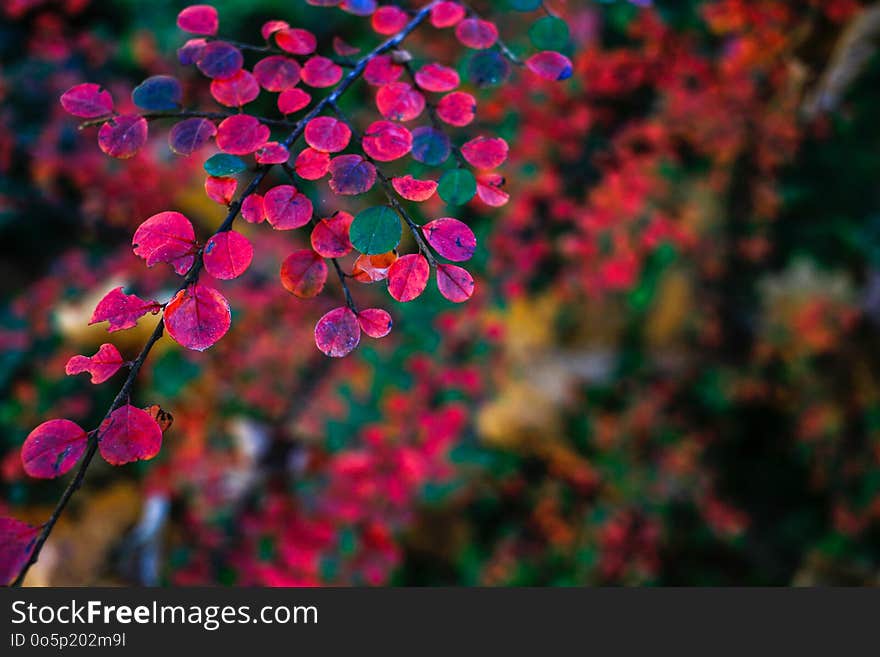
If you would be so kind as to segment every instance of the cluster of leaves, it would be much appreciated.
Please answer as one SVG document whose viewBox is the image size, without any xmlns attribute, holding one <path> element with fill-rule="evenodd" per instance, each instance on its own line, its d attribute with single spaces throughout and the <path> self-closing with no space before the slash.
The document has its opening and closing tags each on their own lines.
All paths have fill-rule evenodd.
<svg viewBox="0 0 880 657">
<path fill-rule="evenodd" d="M 462 81 L 455 69 L 432 62 L 416 69 L 400 44 L 426 19 L 437 29 L 453 28 L 458 43 L 476 52 L 468 67 L 476 85 L 484 84 L 489 66 L 493 83 L 500 82 L 499 63 L 520 62 L 500 40 L 497 26 L 459 3 L 434 0 L 410 14 L 397 6 L 309 0 L 309 4 L 336 6 L 355 15 L 371 16 L 373 30 L 388 39 L 356 60 L 347 59 L 348 73 L 333 58 L 316 54 L 319 42 L 313 33 L 280 20 L 267 21 L 260 30 L 266 45 L 251 47 L 218 39 L 218 10 L 206 4 L 187 7 L 177 17 L 178 28 L 195 35 L 178 52 L 181 65 L 194 65 L 210 82 L 210 95 L 221 105 L 237 109 L 238 113 L 183 110 L 183 85 L 167 74 L 149 77 L 133 90 L 130 98 L 140 113 L 117 113 L 112 95 L 98 84 L 82 82 L 60 96 L 65 111 L 99 127 L 98 147 L 111 158 L 131 159 L 147 144 L 150 119 L 181 118 L 169 132 L 169 149 L 180 156 L 194 156 L 212 139 L 219 152 L 204 161 L 207 197 L 228 208 L 226 219 L 204 244 L 198 242 L 192 222 L 179 211 L 159 212 L 140 224 L 132 239 L 133 250 L 149 267 L 164 262 L 185 279 L 169 302 L 147 301 L 116 287 L 98 302 L 90 323 L 108 322 L 108 332 L 133 328 L 146 313 L 163 314 L 158 327 L 137 359 L 127 364 L 112 344 L 104 344 L 93 357 L 77 356 L 68 361 L 67 374 L 90 372 L 93 384 L 105 381 L 126 364 L 132 372 L 100 426 L 89 434 L 69 420 L 50 420 L 29 434 L 21 454 L 28 475 L 54 478 L 66 473 L 82 458 L 91 440 L 107 461 L 115 465 L 156 456 L 161 443 L 161 428 L 153 417 L 127 402 L 133 380 L 162 331 L 187 349 L 202 351 L 216 344 L 230 329 L 232 313 L 224 294 L 199 279 L 203 270 L 218 281 L 238 278 L 250 267 L 255 251 L 247 237 L 231 228 L 239 212 L 246 221 L 284 231 L 311 226 L 311 248 L 291 253 L 281 265 L 281 283 L 293 295 L 309 299 L 324 290 L 331 261 L 343 288 L 346 304 L 327 312 L 315 325 L 316 346 L 329 357 L 345 357 L 359 345 L 362 332 L 377 339 L 389 334 L 393 322 L 386 310 L 357 308 L 346 280 L 370 283 L 387 280 L 388 293 L 397 301 L 410 302 L 422 294 L 434 269 L 439 292 L 450 301 L 462 302 L 473 296 L 474 279 L 464 267 L 439 261 L 464 262 L 474 255 L 477 240 L 468 225 L 447 216 L 418 226 L 400 201 L 424 202 L 436 193 L 450 205 L 463 205 L 478 195 L 492 206 L 505 198 L 497 188 L 502 179 L 492 172 L 508 158 L 508 143 L 503 139 L 479 134 L 457 147 L 442 126 L 466 127 L 477 112 L 475 96 L 458 89 Z M 341 209 L 317 220 L 311 198 L 297 187 L 302 180 L 317 181 L 327 177 L 331 192 L 340 197 L 365 195 L 379 182 L 388 204 L 368 207 L 353 215 Z M 351 84 L 361 77 L 377 88 L 374 105 L 381 116 L 361 133 L 337 103 Z M 441 167 L 455 154 L 456 168 L 446 170 L 438 180 L 386 176 L 379 164 L 408 156 L 427 167 Z M 539 77 L 559 81 L 572 76 L 571 60 L 556 51 L 543 50 L 526 59 L 524 66 Z M 249 114 L 243 109 L 264 91 L 277 93 L 278 119 Z M 277 185 L 260 194 L 256 190 L 270 169 L 279 164 L 293 184 Z M 31 557 L 32 544 L 20 542 L 18 558 L 8 560 L 3 572 L 17 572 Z M 256 168 L 252 179 L 236 200 L 237 176 L 250 168 L 242 157 L 253 156 Z M 410 231 L 419 252 L 400 254 L 404 226 Z M 360 51 L 337 39 L 333 44 L 337 57 L 356 57 Z M 338 260 L 355 250 L 360 254 L 349 273 L 344 273 Z M 244 68 L 247 48 L 265 54 L 249 71 Z M 431 121 L 410 131 L 405 125 L 427 112 Z M 316 90 L 334 88 L 317 101 L 299 83 Z M 286 130 L 287 136 L 273 141 L 270 125 Z M 291 153 L 301 136 L 306 144 L 295 156 Z M 488 176 L 480 184 L 469 166 Z M 297 112 L 306 112 L 297 122 L 290 117 Z M 41 532 L 44 540 L 55 519 Z"/>
</svg>

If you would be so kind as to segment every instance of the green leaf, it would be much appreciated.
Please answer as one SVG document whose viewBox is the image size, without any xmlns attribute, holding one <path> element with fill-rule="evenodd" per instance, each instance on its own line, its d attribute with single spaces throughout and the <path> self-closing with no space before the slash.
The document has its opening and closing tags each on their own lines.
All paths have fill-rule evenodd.
<svg viewBox="0 0 880 657">
<path fill-rule="evenodd" d="M 399 218 L 395 211 L 387 206 L 377 206 L 363 211 L 356 216 L 349 229 L 351 242 L 355 249 L 364 254 L 373 255 L 385 253 L 397 247 L 401 238 L 402 230 Z"/>
<path fill-rule="evenodd" d="M 529 30 L 529 37 L 536 48 L 540 50 L 559 50 L 563 48 L 568 44 L 570 36 L 568 25 L 564 20 L 553 16 L 546 16 L 539 19 L 533 24 Z"/>
<path fill-rule="evenodd" d="M 247 166 L 245 162 L 236 156 L 224 153 L 218 153 L 209 158 L 204 164 L 204 169 L 209 175 L 217 177 L 231 177 L 246 170 Z"/>
<path fill-rule="evenodd" d="M 462 205 L 468 202 L 475 196 L 477 188 L 477 183 L 472 173 L 466 169 L 461 168 L 448 171 L 443 175 L 439 182 L 438 191 L 439 196 L 449 205 Z"/>
</svg>

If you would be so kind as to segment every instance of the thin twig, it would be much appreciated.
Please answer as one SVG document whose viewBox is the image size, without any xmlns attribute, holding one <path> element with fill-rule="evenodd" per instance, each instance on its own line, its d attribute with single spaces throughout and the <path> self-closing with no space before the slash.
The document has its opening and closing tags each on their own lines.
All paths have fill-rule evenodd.
<svg viewBox="0 0 880 657">
<path fill-rule="evenodd" d="M 289 148 L 301 136 L 308 122 L 329 107 L 333 107 L 336 102 L 361 75 L 369 62 L 377 56 L 394 49 L 428 17 L 431 9 L 439 0 L 432 0 L 415 14 L 402 30 L 382 43 L 362 57 L 326 98 L 322 99 L 300 122 L 282 143 Z M 52 530 L 67 506 L 75 491 L 81 486 L 87 470 L 95 455 L 100 439 L 100 426 L 91 433 L 89 446 L 76 474 L 62 495 L 40 533 L 29 558 L 14 580 L 13 586 L 20 586 L 31 566 L 37 562 L 42 549 Z M 128 376 L 104 417 L 105 420 L 129 398 L 138 373 L 155 343 L 162 337 L 164 330 L 164 317 L 159 322 L 138 356 L 133 363 Z M 230 205 L 226 217 L 213 235 L 229 230 L 238 214 L 244 199 L 254 193 L 273 165 L 260 165 L 251 181 L 238 199 Z M 203 260 L 198 258 L 187 274 L 178 292 L 196 281 L 203 267 Z"/>
</svg>

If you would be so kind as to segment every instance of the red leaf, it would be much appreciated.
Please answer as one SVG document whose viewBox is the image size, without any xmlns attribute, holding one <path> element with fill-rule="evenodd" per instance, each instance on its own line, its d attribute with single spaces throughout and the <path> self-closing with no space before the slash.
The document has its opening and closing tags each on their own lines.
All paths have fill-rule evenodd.
<svg viewBox="0 0 880 657">
<path fill-rule="evenodd" d="M 401 302 L 409 302 L 421 295 L 427 284 L 430 272 L 430 268 L 426 259 L 420 254 L 410 254 L 400 257 L 388 270 L 388 291 L 393 298 Z"/>
<path fill-rule="evenodd" d="M 404 69 L 400 64 L 395 63 L 390 55 L 379 55 L 368 62 L 364 70 L 363 76 L 365 81 L 374 86 L 383 86 L 392 83 L 399 79 Z"/>
<path fill-rule="evenodd" d="M 270 130 L 255 117 L 245 114 L 236 114 L 225 119 L 219 124 L 216 139 L 217 146 L 224 152 L 235 155 L 245 155 L 253 152 L 267 142 L 270 136 Z"/>
<path fill-rule="evenodd" d="M 283 91 L 279 96 L 277 102 L 278 109 L 283 114 L 290 114 L 298 111 L 306 107 L 311 101 L 311 95 L 307 92 L 298 88 L 294 88 Z"/>
<path fill-rule="evenodd" d="M 386 5 L 378 8 L 371 18 L 371 24 L 373 28 L 378 34 L 387 35 L 392 35 L 400 31 L 407 23 L 409 19 L 407 13 L 397 6 L 391 5 Z"/>
<path fill-rule="evenodd" d="M 104 298 L 97 305 L 89 323 L 91 325 L 105 321 L 109 321 L 108 332 L 126 329 L 134 327 L 140 317 L 150 312 L 156 314 L 162 307 L 155 301 L 146 302 L 135 295 L 124 295 L 122 287 L 117 287 L 106 294 Z"/>
<path fill-rule="evenodd" d="M 305 148 L 297 157 L 294 168 L 299 176 L 307 180 L 317 180 L 323 177 L 328 172 L 330 163 L 330 157 L 329 153 L 317 151 L 311 148 Z"/>
<path fill-rule="evenodd" d="M 304 63 L 301 74 L 302 79 L 307 85 L 318 88 L 333 86 L 342 78 L 342 68 L 329 59 L 321 56 L 313 56 Z"/>
<path fill-rule="evenodd" d="M 284 164 L 289 160 L 290 154 L 287 148 L 282 144 L 272 141 L 265 144 L 256 151 L 255 158 L 258 163 L 263 164 Z"/>
<path fill-rule="evenodd" d="M 240 107 L 254 100 L 259 96 L 260 90 L 255 76 L 246 70 L 241 69 L 231 77 L 222 80 L 218 79 L 212 81 L 210 87 L 211 95 L 220 103 L 229 107 Z"/>
<path fill-rule="evenodd" d="M 344 357 L 353 351 L 359 344 L 361 330 L 356 316 L 348 307 L 341 307 L 330 311 L 319 320 L 315 329 L 315 338 L 317 347 L 326 355 L 332 357 Z"/>
<path fill-rule="evenodd" d="M 451 91 L 460 85 L 460 78 L 458 74 L 454 69 L 435 63 L 424 65 L 415 75 L 415 79 L 419 87 L 428 91 L 435 92 L 444 92 Z"/>
<path fill-rule="evenodd" d="M 426 201 L 434 195 L 438 187 L 438 183 L 431 180 L 418 180 L 407 174 L 407 176 L 392 179 L 392 185 L 399 195 L 408 200 L 418 202 Z"/>
<path fill-rule="evenodd" d="M 477 194 L 483 203 L 491 207 L 500 207 L 506 204 L 510 198 L 509 194 L 502 189 L 504 183 L 504 179 L 500 174 L 490 173 L 477 178 Z"/>
<path fill-rule="evenodd" d="M 277 45 L 283 50 L 295 55 L 308 55 L 315 51 L 317 44 L 317 40 L 314 34 L 305 29 L 293 28 L 283 28 L 274 32 Z"/>
<path fill-rule="evenodd" d="M 113 101 L 109 92 L 101 88 L 99 84 L 83 83 L 68 89 L 60 98 L 61 105 L 69 113 L 80 118 L 94 118 L 109 115 L 113 110 Z"/>
<path fill-rule="evenodd" d="M 242 68 L 244 60 L 241 51 L 231 44 L 220 41 L 211 41 L 204 46 L 198 54 L 198 58 L 196 64 L 199 70 L 206 76 L 212 79 L 223 79 L 232 77 Z"/>
<path fill-rule="evenodd" d="M 233 199 L 238 184 L 236 178 L 210 176 L 206 176 L 205 187 L 206 193 L 211 200 L 223 205 L 228 205 Z"/>
<path fill-rule="evenodd" d="M 437 106 L 437 114 L 440 119 L 446 123 L 458 127 L 462 127 L 471 123 L 475 117 L 476 109 L 476 100 L 471 94 L 464 92 L 454 92 L 442 97 Z"/>
<path fill-rule="evenodd" d="M 398 159 L 411 151 L 413 140 L 412 134 L 406 127 L 390 121 L 376 121 L 368 127 L 362 141 L 363 150 L 368 156 L 378 161 L 386 162 Z"/>
<path fill-rule="evenodd" d="M 501 138 L 478 137 L 469 141 L 462 146 L 461 151 L 463 156 L 468 163 L 479 169 L 492 169 L 497 167 L 504 163 L 507 158 L 509 149 L 506 141 Z"/>
<path fill-rule="evenodd" d="M 570 78 L 573 72 L 573 68 L 571 60 L 559 53 L 552 51 L 543 51 L 532 56 L 525 62 L 528 69 L 542 78 L 553 81 L 561 81 Z"/>
<path fill-rule="evenodd" d="M 313 248 L 317 253 L 325 258 L 338 258 L 347 255 L 353 248 L 349 239 L 349 229 L 354 217 L 349 213 L 340 210 L 331 217 L 323 219 L 315 225 L 311 235 L 311 243 Z"/>
<path fill-rule="evenodd" d="M 30 557 L 42 527 L 33 526 L 13 518 L 7 517 L 0 517 L 0 585 L 6 586 L 16 577 L 26 564 Z"/>
<path fill-rule="evenodd" d="M 263 201 L 263 196 L 257 193 L 252 193 L 246 197 L 242 202 L 241 209 L 241 215 L 247 222 L 255 224 L 262 223 L 265 219 L 265 211 Z"/>
<path fill-rule="evenodd" d="M 391 331 L 393 324 L 390 314 L 381 309 L 372 308 L 361 311 L 357 317 L 361 330 L 370 337 L 378 339 L 387 336 Z"/>
<path fill-rule="evenodd" d="M 268 41 L 271 35 L 281 30 L 289 28 L 289 23 L 282 20 L 269 20 L 264 23 L 261 28 L 261 35 L 263 39 Z"/>
<path fill-rule="evenodd" d="M 447 299 L 453 302 L 458 303 L 464 302 L 472 296 L 474 289 L 474 281 L 471 275 L 464 269 L 455 265 L 443 264 L 437 265 L 437 283 L 440 293 Z"/>
<path fill-rule="evenodd" d="M 267 220 L 275 230 L 288 230 L 298 228 L 308 223 L 312 217 L 313 207 L 308 197 L 301 193 L 291 185 L 282 185 L 271 188 L 264 196 L 264 207 Z"/>
<path fill-rule="evenodd" d="M 279 92 L 287 90 L 296 86 L 300 80 L 301 74 L 301 68 L 298 62 L 291 58 L 276 55 L 267 57 L 259 61 L 254 67 L 254 74 L 256 79 L 262 87 L 268 91 Z"/>
<path fill-rule="evenodd" d="M 208 286 L 196 283 L 179 291 L 166 307 L 164 316 L 166 328 L 171 338 L 186 348 L 202 352 L 214 344 L 225 335 L 231 325 L 231 315 L 228 302 L 218 291 Z"/>
<path fill-rule="evenodd" d="M 231 230 L 219 233 L 210 238 L 204 247 L 203 258 L 206 271 L 213 277 L 224 280 L 234 279 L 244 273 L 250 265 L 253 257 L 253 248 L 249 240 L 244 235 Z"/>
<path fill-rule="evenodd" d="M 316 150 L 331 153 L 342 151 L 348 146 L 351 136 L 351 131 L 345 123 L 329 116 L 321 116 L 308 121 L 304 131 L 304 137 L 307 144 L 312 148 Z"/>
<path fill-rule="evenodd" d="M 146 142 L 148 134 L 148 127 L 147 122 L 144 118 L 134 115 L 121 115 L 112 118 L 102 125 L 98 134 L 98 143 L 101 150 L 109 156 L 121 159 L 127 159 L 133 157 Z"/>
<path fill-rule="evenodd" d="M 308 248 L 291 254 L 283 261 L 280 273 L 281 282 L 285 289 L 296 296 L 302 298 L 310 298 L 319 294 L 325 285 L 328 273 L 327 263 L 316 253 Z"/>
<path fill-rule="evenodd" d="M 195 5 L 184 8 L 177 16 L 177 26 L 181 29 L 192 34 L 205 35 L 214 35 L 218 32 L 219 20 L 217 11 L 213 6 L 207 5 Z"/>
<path fill-rule="evenodd" d="M 376 102 L 378 110 L 385 118 L 400 121 L 409 121 L 418 117 L 425 108 L 425 100 L 422 94 L 407 83 L 395 82 L 386 85 L 380 88 L 376 97 Z"/>
<path fill-rule="evenodd" d="M 98 446 L 102 456 L 109 464 L 117 466 L 140 460 L 149 460 L 156 456 L 161 448 L 162 438 L 162 431 L 158 423 L 147 411 L 128 404 L 113 411 L 107 419 L 102 422 L 99 428 Z"/>
<path fill-rule="evenodd" d="M 454 26 L 462 20 L 466 14 L 465 9 L 459 3 L 450 1 L 443 1 L 432 7 L 430 20 L 432 25 L 437 28 L 445 28 Z"/>
<path fill-rule="evenodd" d="M 453 218 L 440 218 L 421 226 L 425 237 L 431 246 L 444 258 L 457 262 L 469 260 L 474 254 L 476 247 L 476 239 L 470 228 L 462 222 Z"/>
<path fill-rule="evenodd" d="M 188 118 L 174 125 L 169 135 L 169 145 L 172 151 L 180 155 L 188 156 L 205 144 L 212 137 L 218 132 L 215 126 L 210 120 L 202 118 Z"/>
<path fill-rule="evenodd" d="M 100 384 L 112 377 L 122 366 L 125 362 L 117 348 L 113 344 L 103 343 L 96 354 L 90 357 L 79 355 L 73 356 L 66 364 L 65 371 L 67 375 L 74 375 L 86 372 L 91 374 L 91 383 Z"/>
<path fill-rule="evenodd" d="M 372 283 L 387 279 L 389 267 L 399 258 L 393 250 L 384 254 L 372 255 L 362 255 L 357 258 L 352 269 L 352 277 L 359 282 L 364 283 Z"/>
<path fill-rule="evenodd" d="M 375 167 L 359 155 L 351 154 L 336 157 L 331 160 L 329 168 L 331 176 L 329 183 L 330 188 L 338 195 L 355 195 L 364 193 L 370 190 L 375 183 L 377 175 Z"/>
<path fill-rule="evenodd" d="M 168 211 L 154 215 L 142 223 L 135 232 L 132 242 L 135 254 L 145 259 L 147 266 L 151 267 L 157 263 L 168 262 L 178 274 L 183 275 L 189 270 L 193 263 L 196 244 L 193 226 L 187 218 L 179 212 Z"/>
<path fill-rule="evenodd" d="M 63 475 L 73 467 L 82 455 L 87 445 L 87 434 L 78 424 L 66 419 L 54 419 L 40 424 L 28 435 L 21 449 L 21 459 L 26 473 L 33 478 L 53 478 Z"/>
<path fill-rule="evenodd" d="M 456 27 L 455 33 L 458 40 L 464 45 L 473 49 L 487 49 L 494 45 L 498 38 L 498 31 L 496 26 L 491 22 L 475 18 L 469 18 L 461 21 Z"/>
</svg>

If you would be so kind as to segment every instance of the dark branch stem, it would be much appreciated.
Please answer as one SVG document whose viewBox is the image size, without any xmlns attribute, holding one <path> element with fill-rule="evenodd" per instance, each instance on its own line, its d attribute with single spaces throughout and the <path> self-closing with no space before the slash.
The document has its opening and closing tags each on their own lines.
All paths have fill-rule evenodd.
<svg viewBox="0 0 880 657">
<path fill-rule="evenodd" d="M 432 0 L 416 13 L 402 30 L 379 45 L 356 62 L 354 66 L 328 96 L 318 102 L 315 106 L 295 127 L 282 143 L 289 148 L 301 136 L 308 122 L 328 108 L 334 107 L 336 102 L 361 75 L 369 62 L 377 56 L 394 49 L 424 21 L 438 0 Z M 31 566 L 36 563 L 48 537 L 76 491 L 82 484 L 87 470 L 97 451 L 100 438 L 100 427 L 91 433 L 89 445 L 74 477 L 60 498 L 48 520 L 43 526 L 28 560 L 13 581 L 13 586 L 20 586 Z M 104 417 L 104 421 L 129 398 L 137 376 L 155 343 L 162 337 L 164 330 L 164 319 L 160 319 L 152 334 L 133 363 L 125 381 Z M 245 198 L 253 194 L 271 169 L 272 165 L 259 165 L 251 181 L 238 199 L 230 205 L 226 217 L 214 233 L 216 235 L 231 228 Z M 178 292 L 197 281 L 203 266 L 203 260 L 198 258 L 179 287 Z M 334 261 L 337 271 L 340 275 L 349 305 L 356 312 L 341 269 Z M 163 114 L 152 118 L 163 118 L 167 116 L 183 117 L 183 113 Z M 189 116 L 205 116 L 205 112 L 184 113 Z M 96 122 L 86 122 L 94 125 L 107 121 L 106 117 Z"/>
</svg>

